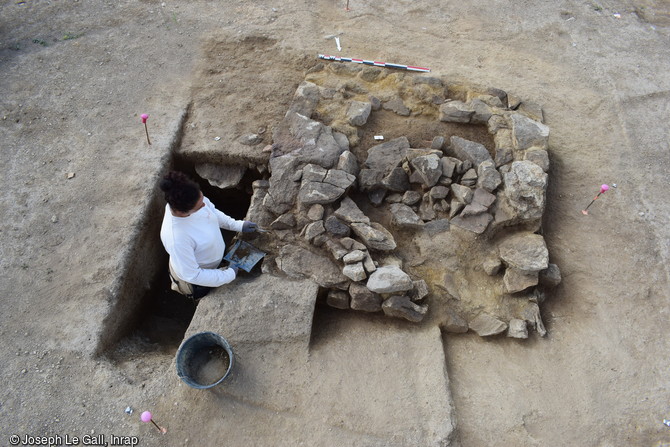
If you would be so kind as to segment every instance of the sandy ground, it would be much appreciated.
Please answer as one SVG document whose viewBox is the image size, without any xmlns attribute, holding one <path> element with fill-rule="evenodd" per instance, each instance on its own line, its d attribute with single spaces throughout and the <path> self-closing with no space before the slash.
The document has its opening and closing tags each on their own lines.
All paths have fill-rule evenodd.
<svg viewBox="0 0 670 447">
<path fill-rule="evenodd" d="M 173 132 L 203 77 L 201 62 L 221 40 L 226 79 L 241 86 L 221 96 L 220 116 L 210 116 L 213 133 L 231 137 L 277 123 L 312 56 L 337 50 L 327 35 L 342 32 L 343 55 L 430 67 L 436 73 L 495 87 L 542 105 L 550 129 L 551 182 L 544 231 L 553 261 L 562 267 L 563 282 L 543 308 L 549 336 L 520 342 L 503 339 L 485 340 L 472 336 L 444 336 L 447 365 L 456 410 L 458 435 L 462 446 L 626 446 L 654 446 L 670 444 L 670 429 L 661 422 L 670 416 L 668 312 L 670 243 L 669 208 L 664 195 L 669 167 L 670 9 L 663 1 L 551 2 L 467 2 L 401 1 L 392 3 L 352 0 L 346 13 L 343 1 L 289 2 L 260 1 L 238 3 L 129 1 L 99 3 L 6 1 L 0 5 L 0 141 L 2 145 L 0 210 L 6 223 L 0 227 L 1 375 L 6 383 L 0 392 L 0 445 L 9 444 L 11 435 L 140 435 L 143 445 L 182 445 L 188 436 L 161 439 L 122 409 L 155 408 L 165 387 L 155 381 L 170 367 L 172 357 L 154 353 L 123 367 L 92 355 L 102 322 L 111 307 L 110 286 L 124 271 L 124 260 L 166 162 Z M 257 61 L 250 52 L 234 52 L 247 39 L 272 42 L 277 57 Z M 603 183 L 618 184 L 594 205 L 588 218 L 579 213 Z M 228 445 L 253 444 L 254 426 L 250 423 Z M 148 148 L 138 116 L 149 112 L 152 146 Z M 295 421 L 284 428 L 292 435 L 310 429 Z M 191 133 L 184 142 L 198 143 Z M 371 411 L 383 411 L 371 401 Z"/>
</svg>

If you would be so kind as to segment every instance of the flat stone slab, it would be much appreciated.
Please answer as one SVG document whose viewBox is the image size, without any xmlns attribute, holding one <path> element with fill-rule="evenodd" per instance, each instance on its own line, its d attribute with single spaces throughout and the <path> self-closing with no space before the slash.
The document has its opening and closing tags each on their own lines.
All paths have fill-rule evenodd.
<svg viewBox="0 0 670 447">
<path fill-rule="evenodd" d="M 176 376 L 173 365 L 165 375 L 166 393 L 157 405 L 171 433 L 188 433 L 190 444 L 201 445 L 215 433 L 223 440 L 231 433 L 249 432 L 250 444 L 277 445 L 277 433 L 282 433 L 282 445 L 401 445 L 448 446 L 455 428 L 455 412 L 450 392 L 441 334 L 438 328 L 397 327 L 388 325 L 388 318 L 372 319 L 353 313 L 344 313 L 336 318 L 315 317 L 314 329 L 312 325 L 317 286 L 309 280 L 298 281 L 262 274 L 259 278 L 238 280 L 214 291 L 200 302 L 186 336 L 205 331 L 217 332 L 230 342 L 235 356 L 235 365 L 230 376 L 219 385 L 207 391 L 191 389 Z M 174 401 L 187 406 L 191 418 L 184 418 L 174 411 Z M 202 422 L 196 431 L 188 424 L 194 419 Z M 310 427 L 309 430 L 284 430 L 292 426 Z M 393 355 L 381 347 L 392 349 Z"/>
</svg>

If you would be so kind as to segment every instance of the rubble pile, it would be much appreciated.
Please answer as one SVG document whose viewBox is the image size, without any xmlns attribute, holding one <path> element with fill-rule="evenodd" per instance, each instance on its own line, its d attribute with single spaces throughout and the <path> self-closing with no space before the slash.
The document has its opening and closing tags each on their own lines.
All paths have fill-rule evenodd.
<svg viewBox="0 0 670 447">
<path fill-rule="evenodd" d="M 549 254 L 540 229 L 545 206 L 549 164 L 547 145 L 549 130 L 542 122 L 541 109 L 512 98 L 502 91 L 449 83 L 439 78 L 407 75 L 373 67 L 334 64 L 316 67 L 299 87 L 282 123 L 273 130 L 268 179 L 255 181 L 248 218 L 271 231 L 259 237 L 255 243 L 270 253 L 263 264 L 266 271 L 296 277 L 309 277 L 325 290 L 325 300 L 331 307 L 381 313 L 419 323 L 427 314 L 429 301 L 462 301 L 457 287 L 451 289 L 421 277 L 402 261 L 402 249 L 396 240 L 401 234 L 403 241 L 426 232 L 464 232 L 463 240 L 489 241 L 492 255 L 484 257 L 478 265 L 482 274 L 495 279 L 501 298 L 525 302 L 518 314 L 504 320 L 478 307 L 451 309 L 440 326 L 454 332 L 474 331 L 483 337 L 506 332 L 510 337 L 527 338 L 529 327 L 545 334 L 538 308 L 546 289 L 560 283 L 559 267 L 549 263 Z M 428 147 L 412 147 L 410 134 L 372 145 L 364 152 L 358 150 L 365 125 L 378 111 L 443 123 L 480 126 L 491 136 L 492 147 L 455 135 L 434 135 Z"/>
</svg>

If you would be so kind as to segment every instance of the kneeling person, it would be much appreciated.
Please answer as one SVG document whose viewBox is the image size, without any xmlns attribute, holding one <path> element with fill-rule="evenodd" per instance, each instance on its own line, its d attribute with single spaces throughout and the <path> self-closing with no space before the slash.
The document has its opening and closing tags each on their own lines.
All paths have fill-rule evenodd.
<svg viewBox="0 0 670 447">
<path fill-rule="evenodd" d="M 194 299 L 202 298 L 213 288 L 232 282 L 236 278 L 237 268 L 218 269 L 226 249 L 220 228 L 237 232 L 254 232 L 258 228 L 255 223 L 233 219 L 217 209 L 201 192 L 199 185 L 180 172 L 171 171 L 161 180 L 160 187 L 164 193 L 167 204 L 160 234 L 162 242 L 169 255 L 169 265 L 172 289 Z"/>
</svg>

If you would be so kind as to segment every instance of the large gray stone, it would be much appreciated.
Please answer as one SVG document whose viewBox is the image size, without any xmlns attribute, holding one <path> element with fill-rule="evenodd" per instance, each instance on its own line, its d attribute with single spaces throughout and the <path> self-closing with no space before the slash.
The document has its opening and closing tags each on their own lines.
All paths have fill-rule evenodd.
<svg viewBox="0 0 670 447">
<path fill-rule="evenodd" d="M 521 232 L 508 237 L 499 244 L 499 250 L 500 258 L 510 267 L 529 273 L 547 269 L 549 265 L 549 259 L 548 250 L 544 238 L 540 235 L 527 232 Z"/>
<path fill-rule="evenodd" d="M 381 311 L 382 297 L 368 289 L 365 285 L 358 283 L 351 283 L 349 289 L 349 293 L 351 297 L 350 307 L 355 310 L 370 312 L 376 312 Z"/>
<path fill-rule="evenodd" d="M 547 174 L 537 165 L 530 161 L 516 161 L 511 164 L 510 169 L 503 174 L 504 193 L 504 197 L 508 206 L 506 220 L 510 220 L 516 222 L 521 222 L 541 219 L 544 211 L 546 200 Z"/>
<path fill-rule="evenodd" d="M 365 165 L 368 169 L 380 171 L 385 175 L 391 172 L 392 169 L 400 165 L 410 146 L 408 139 L 403 136 L 372 147 L 368 151 L 368 156 Z"/>
<path fill-rule="evenodd" d="M 296 278 L 310 278 L 319 285 L 326 288 L 336 288 L 345 290 L 349 281 L 341 272 L 340 267 L 324 255 L 306 249 L 295 245 L 286 245 L 281 248 L 279 256 L 277 256 L 276 261 L 278 268 L 289 276 Z"/>
<path fill-rule="evenodd" d="M 328 204 L 336 201 L 345 193 L 345 189 L 336 186 L 328 183 L 314 182 L 309 181 L 302 184 L 299 193 L 299 200 L 303 205 L 324 204 Z"/>
<path fill-rule="evenodd" d="M 352 175 L 357 177 L 359 173 L 359 167 L 358 162 L 354 154 L 348 150 L 346 150 L 339 156 L 337 165 L 337 169 L 342 170 Z"/>
<path fill-rule="evenodd" d="M 505 271 L 503 282 L 506 293 L 518 293 L 538 284 L 538 272 L 527 272 L 519 270 L 515 268 L 508 268 Z"/>
<path fill-rule="evenodd" d="M 394 239 L 390 232 L 381 225 L 374 222 L 369 224 L 357 222 L 351 224 L 351 227 L 354 232 L 368 248 L 381 251 L 388 251 L 396 249 L 396 244 Z"/>
<path fill-rule="evenodd" d="M 512 135 L 514 148 L 518 150 L 524 150 L 533 147 L 537 147 L 541 149 L 546 149 L 549 135 L 549 127 L 537 121 L 531 119 L 519 113 L 515 113 L 511 115 L 512 125 Z"/>
<path fill-rule="evenodd" d="M 470 161 L 475 168 L 478 167 L 481 162 L 492 159 L 486 147 L 481 144 L 461 138 L 457 136 L 451 136 L 450 141 L 451 147 L 457 157 L 464 161 Z"/>
<path fill-rule="evenodd" d="M 283 154 L 292 154 L 303 164 L 311 163 L 320 165 L 325 168 L 331 168 L 335 166 L 343 150 L 335 139 L 331 128 L 297 113 L 288 112 L 281 124 L 277 127 L 273 135 L 274 144 L 278 153 Z"/>
<path fill-rule="evenodd" d="M 282 214 L 292 208 L 296 200 L 300 186 L 300 184 L 294 180 L 295 172 L 297 171 L 300 161 L 292 155 L 285 155 L 270 159 L 270 170 L 272 174 L 269 180 L 269 187 L 268 192 L 264 199 L 263 205 L 276 215 Z"/>
<path fill-rule="evenodd" d="M 475 332 L 480 336 L 491 336 L 499 334 L 507 330 L 508 324 L 486 313 L 481 313 L 469 323 L 469 328 Z"/>
<path fill-rule="evenodd" d="M 424 305 L 423 306 L 412 302 L 408 296 L 392 296 L 382 303 L 382 309 L 385 315 L 393 317 L 400 318 L 413 322 L 418 322 L 422 321 L 426 314 L 428 309 L 428 307 Z"/>
<path fill-rule="evenodd" d="M 487 191 L 492 192 L 501 184 L 502 180 L 500 173 L 496 170 L 495 163 L 491 160 L 484 160 L 479 166 L 477 170 L 478 177 L 477 180 L 477 186 L 486 190 Z"/>
<path fill-rule="evenodd" d="M 362 212 L 351 198 L 345 197 L 341 202 L 339 207 L 334 213 L 337 217 L 350 224 L 355 223 L 370 223 L 370 219 Z"/>
<path fill-rule="evenodd" d="M 413 283 L 409 275 L 402 270 L 398 266 L 392 265 L 377 268 L 370 276 L 367 283 L 367 288 L 376 293 L 385 293 L 404 292 L 412 289 Z"/>
<path fill-rule="evenodd" d="M 316 107 L 320 98 L 320 91 L 317 85 L 307 81 L 302 81 L 298 87 L 295 93 L 292 101 L 289 107 L 289 112 L 294 112 L 310 118 Z"/>
<path fill-rule="evenodd" d="M 461 101 L 450 101 L 441 105 L 439 109 L 440 113 L 440 121 L 446 122 L 465 123 L 469 123 L 474 113 L 474 109 L 468 104 L 466 104 Z"/>
<path fill-rule="evenodd" d="M 246 171 L 246 166 L 234 165 L 221 165 L 209 163 L 204 163 L 195 165 L 195 170 L 199 176 L 205 179 L 212 185 L 222 189 L 232 188 L 238 186 Z"/>
<path fill-rule="evenodd" d="M 422 184 L 428 187 L 431 187 L 435 185 L 443 174 L 442 166 L 440 161 L 440 157 L 436 155 L 426 155 L 417 157 L 411 160 L 410 164 L 414 170 L 414 173 L 418 174 Z"/>
<path fill-rule="evenodd" d="M 371 111 L 371 103 L 369 102 L 352 101 L 349 106 L 347 110 L 346 115 L 348 123 L 354 126 L 362 126 L 366 123 Z"/>
</svg>

